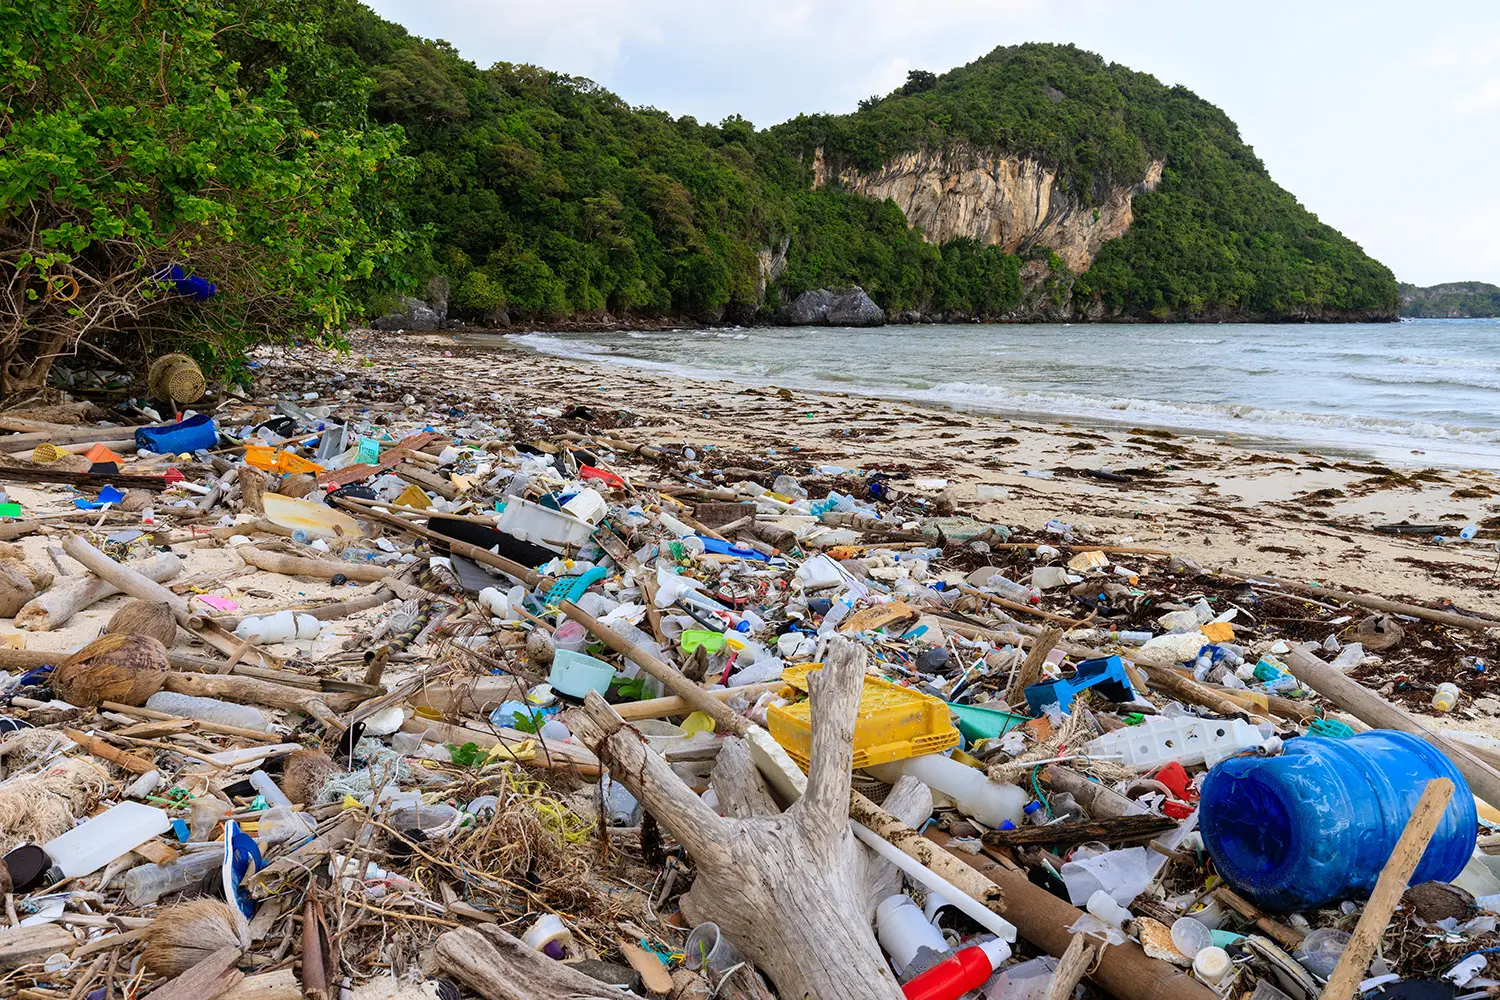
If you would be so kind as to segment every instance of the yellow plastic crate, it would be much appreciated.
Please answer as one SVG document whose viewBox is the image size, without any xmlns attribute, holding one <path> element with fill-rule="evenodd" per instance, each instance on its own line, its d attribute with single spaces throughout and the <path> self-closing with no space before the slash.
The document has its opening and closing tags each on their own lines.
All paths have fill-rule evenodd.
<svg viewBox="0 0 1500 1000">
<path fill-rule="evenodd" d="M 953 726 L 947 705 L 941 700 L 875 677 L 866 676 L 855 724 L 853 767 L 857 769 L 950 749 L 959 743 L 959 731 Z M 811 747 L 811 713 L 809 700 L 805 699 L 786 706 L 772 706 L 767 713 L 768 728 L 773 738 L 805 769 L 809 766 Z M 789 667 L 783 674 L 783 680 L 791 687 L 804 691 L 808 688 L 806 675 L 823 664 Z"/>
</svg>

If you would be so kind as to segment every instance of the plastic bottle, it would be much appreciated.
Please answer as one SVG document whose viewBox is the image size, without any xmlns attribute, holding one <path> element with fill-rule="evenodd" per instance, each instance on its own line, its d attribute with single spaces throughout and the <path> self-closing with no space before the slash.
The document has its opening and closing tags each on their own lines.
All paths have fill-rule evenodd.
<svg viewBox="0 0 1500 1000">
<path fill-rule="evenodd" d="M 143 906 L 154 902 L 164 895 L 184 890 L 197 885 L 204 875 L 223 864 L 222 850 L 202 850 L 184 855 L 166 865 L 146 864 L 126 872 L 124 881 L 126 898 L 132 905 Z"/>
<path fill-rule="evenodd" d="M 1019 827 L 1023 819 L 1023 810 L 1030 796 L 1016 785 L 991 781 L 983 772 L 940 754 L 929 754 L 867 768 L 868 772 L 884 782 L 894 784 L 903 774 L 909 774 L 950 798 L 961 811 L 988 826 L 999 829 L 1007 822 Z"/>
<path fill-rule="evenodd" d="M 1010 947 L 1004 942 L 997 939 L 959 950 L 952 957 L 914 978 L 902 987 L 905 1000 L 953 1000 L 983 985 L 990 977 L 1010 957 Z"/>
<path fill-rule="evenodd" d="M 150 839 L 170 830 L 172 826 L 170 816 L 163 810 L 135 802 L 125 802 L 113 807 L 41 846 L 53 862 L 52 881 L 88 875 Z"/>
<path fill-rule="evenodd" d="M 150 527 L 155 525 L 154 508 L 150 506 L 141 509 L 141 522 L 143 527 Z"/>
<path fill-rule="evenodd" d="M 1111 632 L 1111 638 L 1122 644 L 1133 645 L 1142 645 L 1151 640 L 1154 634 L 1149 631 L 1127 631 Z"/>
<path fill-rule="evenodd" d="M 235 704 L 216 699 L 193 696 L 170 692 L 158 692 L 147 699 L 146 708 L 180 717 L 263 732 L 269 731 L 270 727 L 263 715 L 253 707 Z"/>
<path fill-rule="evenodd" d="M 1125 907 L 1116 902 L 1109 892 L 1100 888 L 1090 895 L 1086 904 L 1086 910 L 1102 922 L 1118 929 L 1122 928 L 1125 923 L 1133 919 L 1133 914 Z"/>
<path fill-rule="evenodd" d="M 1027 803 L 1023 808 L 1023 814 L 1026 822 L 1031 825 L 1044 826 L 1049 822 L 1049 818 L 1040 801 L 1033 801 Z"/>
<path fill-rule="evenodd" d="M 921 948 L 925 947 L 940 954 L 950 950 L 940 930 L 931 923 L 920 908 L 906 895 L 898 893 L 885 898 L 878 906 L 875 917 L 877 937 L 882 949 L 887 953 L 899 973 L 911 965 Z"/>
<path fill-rule="evenodd" d="M 1432 707 L 1441 712 L 1449 712 L 1455 708 L 1460 698 L 1460 692 L 1456 684 L 1449 682 L 1442 682 L 1436 689 L 1431 700 Z"/>
<path fill-rule="evenodd" d="M 840 623 L 851 613 L 856 599 L 853 594 L 847 593 L 834 603 L 821 622 L 818 631 L 819 635 L 825 635 L 832 634 Z"/>
<path fill-rule="evenodd" d="M 1010 580 L 998 574 L 989 578 L 984 585 L 985 589 L 989 590 L 1008 600 L 1023 604 L 1037 604 L 1040 599 L 1040 591 L 1035 587 L 1028 587 Z"/>
<path fill-rule="evenodd" d="M 1456 789 L 1411 881 L 1451 881 L 1463 870 L 1475 847 L 1478 821 L 1474 798 L 1462 774 L 1441 752 L 1416 737 L 1396 731 L 1376 730 L 1344 739 L 1306 737 L 1287 740 L 1280 757 L 1234 756 L 1210 770 L 1201 790 L 1199 821 L 1203 841 L 1217 868 L 1232 887 L 1269 909 L 1303 911 L 1345 898 L 1364 898 L 1370 893 L 1429 779 L 1446 776 Z"/>
<path fill-rule="evenodd" d="M 1464 540 L 1472 540 L 1478 533 L 1480 529 L 1478 523 L 1470 522 L 1461 529 L 1459 537 Z"/>
<path fill-rule="evenodd" d="M 316 618 L 307 614 L 296 614 L 288 609 L 267 616 L 244 618 L 234 630 L 234 635 L 241 639 L 250 639 L 256 643 L 274 643 L 297 639 L 316 639 L 322 629 L 322 623 Z"/>
<path fill-rule="evenodd" d="M 273 808 L 278 806 L 291 809 L 293 804 L 269 775 L 262 770 L 256 770 L 251 775 L 249 780 L 253 788 L 264 797 L 269 806 Z"/>
</svg>

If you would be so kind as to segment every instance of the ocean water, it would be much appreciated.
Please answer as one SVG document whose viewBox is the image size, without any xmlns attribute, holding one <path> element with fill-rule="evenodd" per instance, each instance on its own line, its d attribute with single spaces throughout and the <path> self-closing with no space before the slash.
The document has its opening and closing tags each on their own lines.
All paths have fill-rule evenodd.
<svg viewBox="0 0 1500 1000">
<path fill-rule="evenodd" d="M 1500 469 L 1500 320 L 1413 320 L 1390 324 L 1330 325 L 949 325 L 891 326 L 870 330 L 831 328 L 759 328 L 617 333 L 523 333 L 503 335 L 504 342 L 543 353 L 702 378 L 859 394 L 1014 416 L 1062 419 L 1099 426 L 1148 426 L 1238 439 L 1267 447 L 1373 457 L 1393 464 Z"/>
</svg>

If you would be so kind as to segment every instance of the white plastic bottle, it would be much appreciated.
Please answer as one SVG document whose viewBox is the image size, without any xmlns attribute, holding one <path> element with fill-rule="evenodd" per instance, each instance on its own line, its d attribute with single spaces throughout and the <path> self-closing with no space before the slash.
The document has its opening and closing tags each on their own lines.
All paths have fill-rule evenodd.
<svg viewBox="0 0 1500 1000">
<path fill-rule="evenodd" d="M 875 916 L 878 941 L 899 972 L 909 966 L 921 948 L 926 947 L 940 954 L 950 950 L 940 930 L 930 923 L 920 908 L 905 894 L 893 894 L 879 904 Z"/>
<path fill-rule="evenodd" d="M 88 875 L 155 836 L 168 832 L 172 827 L 170 816 L 163 810 L 137 802 L 124 802 L 42 845 L 43 849 L 53 862 L 57 880 Z"/>
<path fill-rule="evenodd" d="M 264 716 L 255 708 L 210 698 L 204 698 L 171 692 L 158 692 L 148 699 L 146 705 L 149 709 L 180 717 L 263 732 L 270 728 Z"/>
<path fill-rule="evenodd" d="M 865 769 L 884 783 L 893 784 L 904 774 L 909 774 L 951 799 L 961 811 L 989 827 L 1002 828 L 1007 821 L 1014 827 L 1023 823 L 1023 810 L 1031 796 L 1016 785 L 991 781 L 984 773 L 941 754 L 928 754 Z"/>
</svg>

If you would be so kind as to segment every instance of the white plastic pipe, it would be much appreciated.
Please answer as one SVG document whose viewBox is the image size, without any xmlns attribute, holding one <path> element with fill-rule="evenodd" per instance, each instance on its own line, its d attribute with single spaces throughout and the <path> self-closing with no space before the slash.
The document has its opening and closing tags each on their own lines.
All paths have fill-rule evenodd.
<svg viewBox="0 0 1500 1000">
<path fill-rule="evenodd" d="M 971 896 L 899 849 L 862 824 L 851 819 L 850 823 L 855 836 L 882 857 L 929 890 L 941 892 L 952 904 L 1005 942 L 1015 942 L 1017 933 L 1015 926 L 981 904 Z"/>
</svg>

